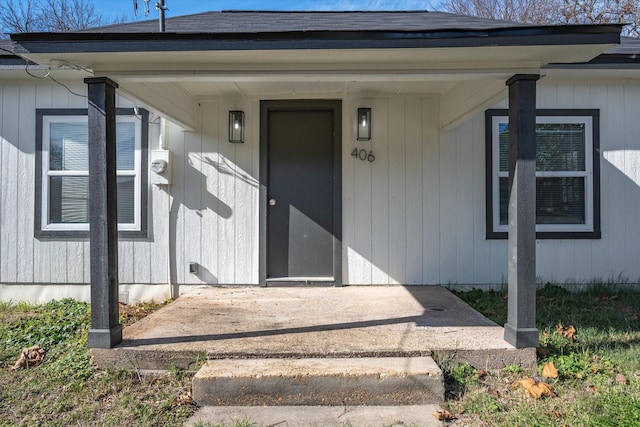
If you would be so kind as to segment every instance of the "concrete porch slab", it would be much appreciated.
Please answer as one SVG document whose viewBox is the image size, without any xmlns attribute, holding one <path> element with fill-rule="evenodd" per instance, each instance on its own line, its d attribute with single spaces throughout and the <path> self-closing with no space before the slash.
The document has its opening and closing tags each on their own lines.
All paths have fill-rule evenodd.
<svg viewBox="0 0 640 427">
<path fill-rule="evenodd" d="M 376 357 L 434 356 L 437 360 L 447 358 L 468 362 L 479 368 L 495 369 L 514 364 L 529 367 L 535 366 L 535 349 L 516 349 L 503 340 L 503 328 L 487 319 L 444 288 L 435 286 L 268 287 L 205 287 L 183 296 L 144 319 L 124 329 L 122 343 L 113 349 L 92 349 L 95 363 L 101 367 L 135 367 L 142 370 L 167 369 L 173 366 L 193 370 L 205 359 L 242 358 Z"/>
</svg>

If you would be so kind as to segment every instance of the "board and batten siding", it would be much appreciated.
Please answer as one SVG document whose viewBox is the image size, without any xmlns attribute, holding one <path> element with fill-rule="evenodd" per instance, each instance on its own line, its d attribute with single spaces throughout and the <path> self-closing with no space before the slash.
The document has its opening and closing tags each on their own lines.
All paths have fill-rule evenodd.
<svg viewBox="0 0 640 427">
<path fill-rule="evenodd" d="M 507 282 L 507 240 L 485 240 L 485 154 L 484 111 L 479 111 L 455 128 L 439 130 L 439 97 L 399 96 L 361 98 L 351 95 L 343 97 L 343 279 L 345 284 L 442 284 L 497 285 Z M 165 140 L 171 152 L 172 175 L 170 186 L 149 185 L 149 238 L 120 241 L 119 273 L 122 284 L 258 284 L 259 244 L 259 98 L 201 99 L 196 109 L 198 126 L 191 132 L 169 124 Z M 537 245 L 537 272 L 541 281 L 576 282 L 624 278 L 636 283 L 640 277 L 640 228 L 637 223 L 640 204 L 640 122 L 635 116 L 640 109 L 640 84 L 554 84 L 541 82 L 538 86 L 538 108 L 598 108 L 600 112 L 602 240 L 538 240 Z M 37 239 L 33 238 L 35 171 L 35 108 L 85 108 L 87 99 L 70 94 L 65 88 L 47 82 L 0 83 L 0 247 L 0 284 L 86 284 L 89 280 L 89 241 L 81 239 Z M 227 142 L 228 110 L 244 110 L 247 122 L 244 145 Z M 372 107 L 372 141 L 355 141 L 356 108 Z M 375 162 L 362 161 L 350 156 L 354 148 L 373 151 Z M 158 148 L 159 125 L 151 124 L 149 150 Z M 86 86 L 75 83 L 70 89 L 85 94 Z M 189 263 L 197 263 L 196 273 L 189 273 Z M 506 100 L 493 107 L 506 108 Z M 120 99 L 120 106 L 132 105 Z"/>
<path fill-rule="evenodd" d="M 459 126 L 443 131 L 437 130 L 438 105 L 436 99 L 399 97 L 346 103 L 346 111 L 353 115 L 357 106 L 371 106 L 373 118 L 373 136 L 370 146 L 376 156 L 376 162 L 370 163 L 354 160 L 349 155 L 354 146 L 367 146 L 345 132 L 343 170 L 345 281 L 351 284 L 442 284 L 493 285 L 507 283 L 507 240 L 486 240 L 485 235 L 485 154 L 484 111 L 479 111 Z M 640 282 L 640 227 L 638 223 L 640 208 L 640 123 L 636 116 L 640 108 L 640 84 L 550 84 L 540 83 L 538 87 L 537 108 L 560 109 L 596 108 L 600 110 L 601 184 L 601 206 L 602 238 L 594 240 L 556 239 L 537 240 L 537 275 L 540 282 L 582 283 L 600 280 Z M 507 108 L 506 99 L 493 108 Z M 356 119 L 345 116 L 345 123 L 352 123 Z"/>
<path fill-rule="evenodd" d="M 88 299 L 88 288 L 74 286 L 89 283 L 89 239 L 70 238 L 66 239 L 50 238 L 38 239 L 34 237 L 35 204 L 41 202 L 35 200 L 36 146 L 36 108 L 87 108 L 86 97 L 73 94 L 63 87 L 48 81 L 39 82 L 27 81 L 22 82 L 6 81 L 0 83 L 0 179 L 0 285 L 27 284 L 47 285 L 68 284 L 75 288 L 64 289 L 57 287 L 51 292 L 39 288 L 45 299 L 73 296 Z M 149 186 L 149 239 L 121 239 L 119 246 L 119 273 L 121 284 L 168 284 L 168 194 L 157 186 Z M 158 125 L 151 125 L 149 136 L 149 147 L 156 148 L 158 137 Z M 77 94 L 86 95 L 86 85 L 79 83 L 68 83 L 69 89 Z M 118 97 L 118 107 L 132 107 L 132 103 Z M 34 298 L 34 294 L 25 293 L 25 298 Z"/>
</svg>

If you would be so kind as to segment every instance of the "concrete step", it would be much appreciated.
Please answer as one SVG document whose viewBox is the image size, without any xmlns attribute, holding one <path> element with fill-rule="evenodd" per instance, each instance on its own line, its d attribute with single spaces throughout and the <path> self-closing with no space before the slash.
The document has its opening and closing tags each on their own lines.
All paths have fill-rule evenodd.
<svg viewBox="0 0 640 427">
<path fill-rule="evenodd" d="M 356 406 L 352 407 L 320 406 L 281 406 L 273 407 L 227 406 L 221 407 L 207 406 L 203 407 L 192 417 L 187 421 L 186 426 L 218 425 L 231 426 L 235 423 L 245 423 L 250 422 L 252 426 L 286 426 L 290 427 L 307 426 L 351 426 L 355 427 L 370 426 L 402 426 L 439 427 L 444 424 L 437 420 L 433 414 L 442 409 L 437 405 L 414 405 L 410 406 Z"/>
<path fill-rule="evenodd" d="M 319 405 L 326 406 L 385 405 L 413 405 L 436 404 L 444 401 L 444 385 L 442 372 L 431 357 L 388 357 L 384 358 L 318 358 L 296 359 L 229 359 L 209 360 L 196 374 L 193 381 L 193 398 L 200 406 L 274 406 Z"/>
</svg>

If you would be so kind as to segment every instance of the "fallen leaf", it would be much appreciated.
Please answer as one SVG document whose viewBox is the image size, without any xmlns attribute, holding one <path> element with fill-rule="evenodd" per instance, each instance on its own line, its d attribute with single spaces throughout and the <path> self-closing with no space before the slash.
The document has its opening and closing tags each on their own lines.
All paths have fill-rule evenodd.
<svg viewBox="0 0 640 427">
<path fill-rule="evenodd" d="M 616 378 L 616 381 L 622 384 L 627 384 L 627 380 L 625 376 L 621 374 L 617 374 L 615 380 Z"/>
<path fill-rule="evenodd" d="M 558 324 L 556 328 L 557 332 L 563 336 L 565 338 L 571 340 L 577 340 L 577 332 L 574 326 L 570 325 L 565 327 L 561 324 Z"/>
<path fill-rule="evenodd" d="M 526 378 L 526 379 L 518 381 L 518 385 L 522 386 L 530 397 L 538 399 L 545 395 L 551 397 L 555 397 L 556 395 L 551 387 L 547 383 L 541 382 L 536 382 L 536 380 L 532 378 Z"/>
<path fill-rule="evenodd" d="M 174 400 L 173 406 L 191 405 L 195 405 L 195 403 L 192 396 L 192 389 L 190 388 L 187 394 L 179 396 L 175 401 Z"/>
<path fill-rule="evenodd" d="M 174 403 L 174 406 L 190 405 L 194 404 L 193 398 L 191 396 L 187 395 L 182 395 L 177 398 Z"/>
<path fill-rule="evenodd" d="M 45 350 L 36 345 L 32 347 L 28 348 L 23 348 L 20 356 L 14 365 L 8 370 L 12 371 L 20 369 L 27 368 L 40 364 L 44 359 L 46 354 Z"/>
<path fill-rule="evenodd" d="M 558 378 L 558 372 L 554 365 L 555 364 L 551 361 L 545 364 L 543 369 L 542 372 L 542 376 L 546 378 Z"/>
<path fill-rule="evenodd" d="M 586 390 L 590 391 L 595 394 L 597 391 L 597 387 L 594 386 L 594 385 L 590 385 L 586 387 Z"/>
<path fill-rule="evenodd" d="M 450 412 L 446 410 L 441 410 L 443 411 L 437 411 L 433 413 L 434 417 L 439 421 L 450 421 L 455 419 L 456 417 Z"/>
<path fill-rule="evenodd" d="M 488 371 L 483 369 L 479 369 L 477 372 L 478 378 L 481 379 L 487 376 L 488 375 Z"/>
</svg>

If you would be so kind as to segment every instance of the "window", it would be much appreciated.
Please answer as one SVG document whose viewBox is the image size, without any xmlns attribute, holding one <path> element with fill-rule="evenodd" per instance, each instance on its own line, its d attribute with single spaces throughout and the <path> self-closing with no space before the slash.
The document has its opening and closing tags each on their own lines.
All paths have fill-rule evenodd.
<svg viewBox="0 0 640 427">
<path fill-rule="evenodd" d="M 600 239 L 599 182 L 599 110 L 537 110 L 536 139 L 536 222 L 537 238 Z M 508 167 L 508 110 L 488 110 L 486 114 L 487 174 L 487 238 L 506 238 L 508 229 L 509 174 Z"/>
<path fill-rule="evenodd" d="M 37 188 L 36 237 L 87 237 L 89 228 L 88 135 L 87 109 L 57 110 L 42 109 L 36 111 L 37 123 Z M 139 115 L 135 115 L 133 110 L 119 108 L 116 123 L 117 212 L 119 232 L 126 235 L 146 235 L 146 176 L 148 124 L 148 112 L 141 110 Z"/>
</svg>

